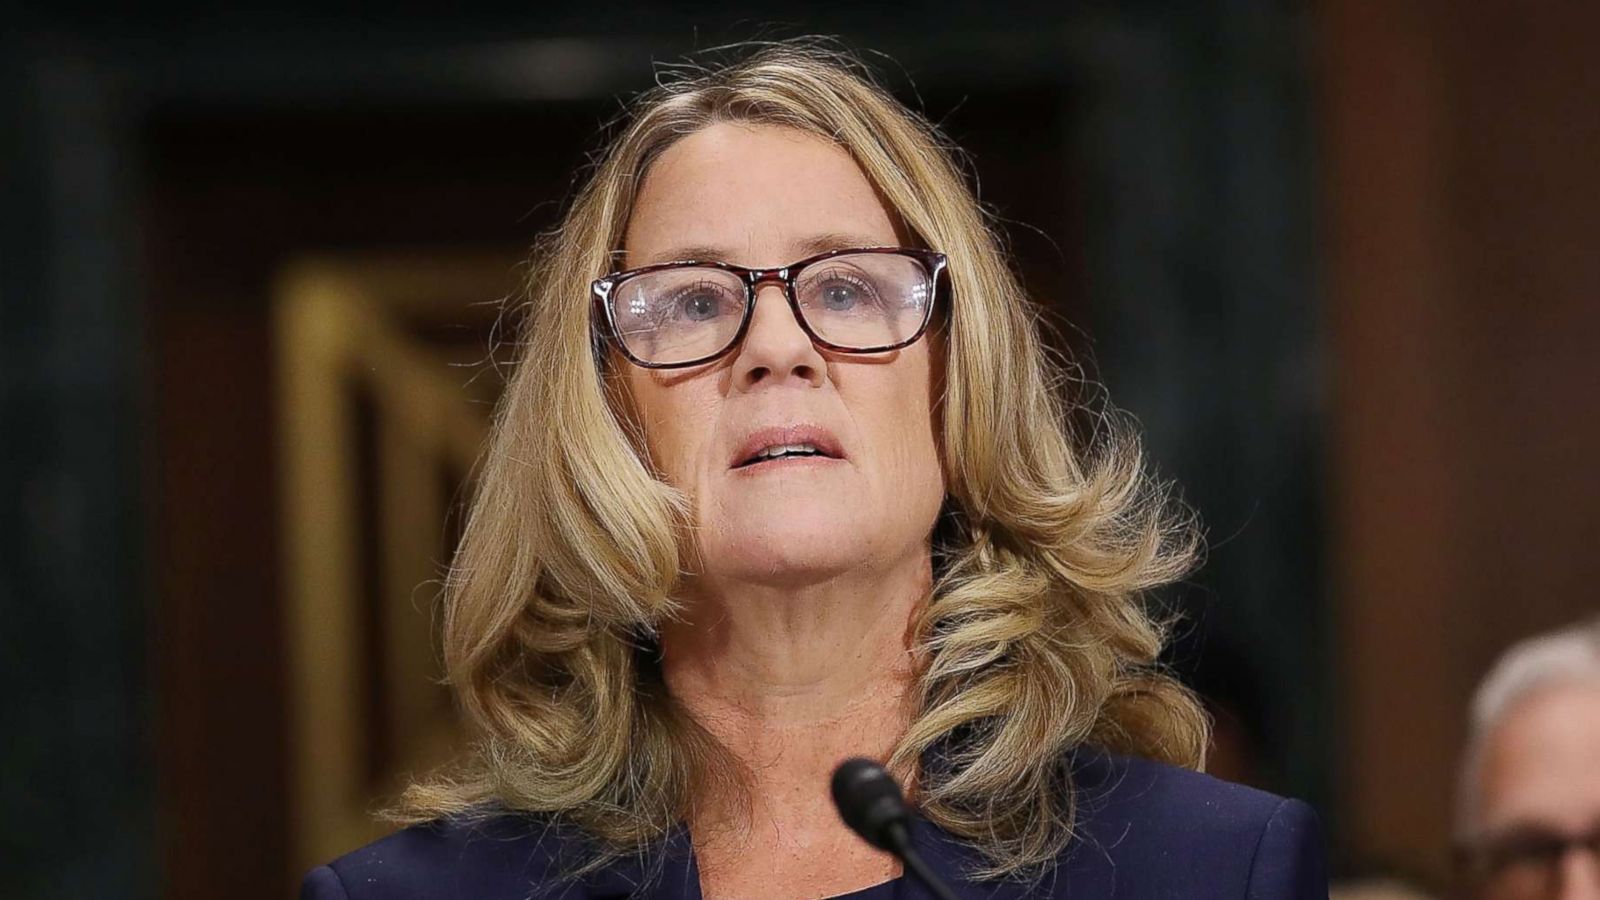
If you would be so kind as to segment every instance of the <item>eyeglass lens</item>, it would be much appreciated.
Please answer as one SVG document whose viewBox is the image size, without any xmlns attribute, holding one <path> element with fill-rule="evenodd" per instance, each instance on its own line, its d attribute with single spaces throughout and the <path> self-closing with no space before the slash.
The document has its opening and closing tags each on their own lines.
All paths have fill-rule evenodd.
<svg viewBox="0 0 1600 900">
<path fill-rule="evenodd" d="M 806 326 L 821 340 L 845 349 L 867 349 L 893 346 L 909 340 L 922 327 L 933 292 L 931 275 L 916 258 L 888 253 L 858 253 L 831 257 L 809 264 L 795 274 L 795 298 Z M 711 267 L 678 267 L 633 276 L 620 283 L 610 298 L 616 330 L 630 353 L 647 363 L 670 364 L 713 356 L 727 348 L 737 336 L 748 298 L 746 281 L 733 272 Z"/>
</svg>

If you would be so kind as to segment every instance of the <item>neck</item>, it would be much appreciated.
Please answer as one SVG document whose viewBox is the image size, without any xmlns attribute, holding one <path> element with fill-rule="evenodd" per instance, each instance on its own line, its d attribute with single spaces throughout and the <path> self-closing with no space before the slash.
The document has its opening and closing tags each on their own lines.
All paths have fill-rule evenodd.
<svg viewBox="0 0 1600 900">
<path fill-rule="evenodd" d="M 775 586 L 698 580 L 689 593 L 685 619 L 662 627 L 662 675 L 671 694 L 736 757 L 750 777 L 754 809 L 764 815 L 783 817 L 788 811 L 825 810 L 831 819 L 827 787 L 833 768 L 848 756 L 886 757 L 909 724 L 916 671 L 912 654 L 912 624 L 931 593 L 931 561 L 925 550 L 890 570 L 867 578 L 857 573 L 805 585 Z"/>
</svg>

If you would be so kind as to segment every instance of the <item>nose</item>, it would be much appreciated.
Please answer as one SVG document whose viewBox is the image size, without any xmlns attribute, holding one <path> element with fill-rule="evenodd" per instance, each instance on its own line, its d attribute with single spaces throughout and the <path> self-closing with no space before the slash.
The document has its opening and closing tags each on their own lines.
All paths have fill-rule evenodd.
<svg viewBox="0 0 1600 900">
<path fill-rule="evenodd" d="M 782 383 L 794 377 L 814 388 L 820 386 L 824 377 L 826 363 L 790 308 L 781 285 L 768 283 L 758 286 L 750 323 L 733 364 L 734 386 L 740 390 L 750 390 L 763 383 Z"/>
</svg>

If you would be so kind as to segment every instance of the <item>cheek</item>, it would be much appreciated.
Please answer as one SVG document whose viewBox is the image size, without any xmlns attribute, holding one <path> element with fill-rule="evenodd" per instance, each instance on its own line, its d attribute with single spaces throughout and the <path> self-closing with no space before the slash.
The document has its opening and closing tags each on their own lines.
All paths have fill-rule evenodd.
<svg viewBox="0 0 1600 900">
<path fill-rule="evenodd" d="M 696 470 L 704 454 L 704 443 L 711 430 L 712 404 L 702 397 L 697 384 L 689 383 L 670 385 L 658 384 L 651 375 L 641 370 L 629 376 L 631 403 L 644 438 L 648 461 L 658 474 L 676 487 L 685 490 L 692 489 Z"/>
<path fill-rule="evenodd" d="M 884 402 L 877 404 L 873 426 L 886 446 L 892 449 L 889 458 L 897 471 L 893 473 L 905 488 L 921 487 L 931 490 L 936 486 L 941 496 L 943 492 L 943 478 L 940 464 L 926 357 L 919 360 L 905 360 L 916 363 L 891 385 L 881 385 L 879 396 Z"/>
</svg>

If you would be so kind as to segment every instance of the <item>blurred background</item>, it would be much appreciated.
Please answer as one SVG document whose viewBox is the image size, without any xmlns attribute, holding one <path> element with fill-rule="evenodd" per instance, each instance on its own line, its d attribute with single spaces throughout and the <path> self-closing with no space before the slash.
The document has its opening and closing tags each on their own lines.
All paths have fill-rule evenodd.
<svg viewBox="0 0 1600 900">
<path fill-rule="evenodd" d="M 457 735 L 433 648 L 435 597 L 467 476 L 498 391 L 496 314 L 536 233 L 552 226 L 620 101 L 653 83 L 655 65 L 730 40 L 826 32 L 865 52 L 889 86 L 969 152 L 973 176 L 1063 347 L 1145 428 L 1155 464 L 1203 515 L 1211 545 L 1205 569 L 1163 599 L 1185 614 L 1170 663 L 1207 696 L 1219 721 L 1215 772 L 1312 801 L 1326 822 L 1338 876 L 1389 876 L 1434 893 L 1446 885 L 1450 805 L 1469 692 L 1489 661 L 1510 642 L 1596 610 L 1600 491 L 1600 114 L 1600 5 L 1579 3 L 1210 0 L 1052 5 L 933 3 L 914 9 L 820 1 L 807 4 L 436 5 L 433 12 L 337 13 L 318 3 L 277 3 L 272 11 L 84 4 L 16 10 L 0 38 L 0 627 L 0 895 L 8 897 L 287 897 L 305 869 L 384 832 L 368 815 L 412 773 L 445 758 Z"/>
</svg>

